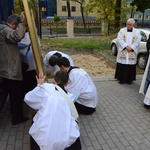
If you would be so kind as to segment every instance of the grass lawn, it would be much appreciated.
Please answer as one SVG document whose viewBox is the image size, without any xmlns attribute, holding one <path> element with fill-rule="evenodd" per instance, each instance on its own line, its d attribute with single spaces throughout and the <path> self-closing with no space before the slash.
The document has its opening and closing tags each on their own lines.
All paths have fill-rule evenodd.
<svg viewBox="0 0 150 150">
<path fill-rule="evenodd" d="M 45 38 L 41 39 L 42 50 L 46 52 L 49 49 L 55 49 L 59 48 L 73 49 L 78 51 L 81 50 L 94 50 L 101 53 L 107 57 L 115 62 L 116 60 L 116 56 L 114 56 L 111 54 L 110 47 L 110 43 L 113 38 L 117 36 L 115 35 L 111 35 L 113 36 L 104 36 L 88 37 L 84 37 L 66 38 Z M 143 74 L 144 71 L 140 69 L 137 66 L 137 74 Z"/>
</svg>

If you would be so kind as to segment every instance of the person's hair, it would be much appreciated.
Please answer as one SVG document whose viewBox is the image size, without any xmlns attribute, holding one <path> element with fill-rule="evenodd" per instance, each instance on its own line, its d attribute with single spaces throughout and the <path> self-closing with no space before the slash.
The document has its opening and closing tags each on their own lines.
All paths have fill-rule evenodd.
<svg viewBox="0 0 150 150">
<path fill-rule="evenodd" d="M 133 22 L 131 23 L 135 24 L 135 20 L 132 18 L 130 18 L 126 21 L 129 22 Z"/>
<path fill-rule="evenodd" d="M 59 58 L 55 55 L 52 55 L 49 59 L 49 63 L 51 66 L 55 66 L 57 63 Z"/>
<path fill-rule="evenodd" d="M 13 23 L 17 25 L 20 23 L 21 19 L 22 18 L 18 15 L 14 14 L 15 15 L 10 15 L 7 19 L 7 23 L 13 24 L 11 23 Z"/>
<path fill-rule="evenodd" d="M 61 84 L 66 85 L 68 82 L 69 76 L 67 72 L 65 71 L 59 70 L 61 71 L 59 71 L 55 74 L 54 78 L 57 83 L 57 84 Z"/>
<path fill-rule="evenodd" d="M 60 67 L 64 66 L 65 67 L 70 67 L 70 64 L 69 60 L 65 57 L 61 57 L 58 62 L 57 65 Z"/>
</svg>

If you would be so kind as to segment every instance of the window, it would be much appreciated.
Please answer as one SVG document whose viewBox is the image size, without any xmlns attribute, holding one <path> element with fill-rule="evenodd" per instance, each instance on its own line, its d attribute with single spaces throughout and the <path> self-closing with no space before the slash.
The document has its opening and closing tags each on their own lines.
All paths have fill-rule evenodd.
<svg viewBox="0 0 150 150">
<path fill-rule="evenodd" d="M 139 14 L 138 19 L 142 19 L 142 16 L 140 15 Z"/>
<path fill-rule="evenodd" d="M 66 12 L 66 6 L 62 6 L 62 11 L 65 12 Z"/>
<path fill-rule="evenodd" d="M 145 18 L 147 21 L 149 19 L 148 15 L 146 15 Z"/>
<path fill-rule="evenodd" d="M 76 7 L 74 6 L 72 6 L 71 9 L 72 12 L 76 12 Z"/>
</svg>

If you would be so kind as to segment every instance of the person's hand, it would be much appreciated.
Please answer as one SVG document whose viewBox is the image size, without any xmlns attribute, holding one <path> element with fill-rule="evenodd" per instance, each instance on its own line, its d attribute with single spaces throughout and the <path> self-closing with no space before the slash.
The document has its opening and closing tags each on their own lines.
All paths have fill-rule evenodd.
<svg viewBox="0 0 150 150">
<path fill-rule="evenodd" d="M 26 20 L 25 12 L 21 12 L 20 17 L 25 20 Z"/>
<path fill-rule="evenodd" d="M 129 46 L 126 47 L 126 48 L 128 52 L 131 52 L 132 50 L 133 49 Z"/>
<path fill-rule="evenodd" d="M 37 83 L 40 85 L 41 85 L 45 82 L 46 76 L 43 75 L 43 73 L 39 73 L 39 76 L 36 76 Z"/>
</svg>

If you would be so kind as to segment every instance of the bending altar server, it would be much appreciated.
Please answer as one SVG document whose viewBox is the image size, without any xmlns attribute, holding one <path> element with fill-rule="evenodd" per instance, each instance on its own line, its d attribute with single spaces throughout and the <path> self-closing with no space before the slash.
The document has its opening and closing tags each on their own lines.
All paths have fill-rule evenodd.
<svg viewBox="0 0 150 150">
<path fill-rule="evenodd" d="M 119 45 L 117 57 L 117 63 L 116 68 L 115 77 L 119 82 L 120 84 L 124 84 L 126 83 L 130 85 L 131 85 L 134 80 L 136 80 L 136 68 L 137 58 L 137 54 L 139 50 L 139 48 L 138 50 L 140 44 L 141 38 L 140 32 L 139 30 L 134 28 L 134 26 L 135 20 L 131 18 L 129 19 L 128 19 L 126 24 L 127 24 L 125 28 L 120 29 L 120 30 L 117 37 Z"/>
<path fill-rule="evenodd" d="M 58 86 L 53 84 L 45 83 L 45 78 L 46 77 L 41 74 L 39 74 L 39 78 L 37 78 L 38 86 L 36 87 L 31 91 L 26 94 L 25 98 L 25 102 L 31 107 L 37 111 L 33 119 L 33 124 L 29 130 L 29 134 L 31 135 L 35 142 L 34 143 L 31 141 L 32 150 L 81 150 L 81 146 L 79 137 L 80 135 L 79 128 L 77 128 L 77 124 L 76 120 L 78 116 L 76 109 L 72 109 L 72 105 L 68 104 L 68 100 L 67 100 L 66 96 L 63 96 L 62 92 L 58 87 Z M 69 103 L 72 102 L 70 99 Z M 36 143 L 38 144 L 36 148 Z"/>
<path fill-rule="evenodd" d="M 69 81 L 67 86 L 65 86 L 65 89 L 74 95 L 75 99 L 75 105 L 77 110 L 79 114 L 89 115 L 95 112 L 97 104 L 98 104 L 98 97 L 97 90 L 91 78 L 85 70 L 77 67 L 72 67 L 68 59 L 64 57 L 63 57 L 59 59 L 58 65 L 60 68 L 60 70 L 63 70 L 68 72 L 69 76 Z"/>
<path fill-rule="evenodd" d="M 140 88 L 139 93 L 141 93 L 145 95 L 144 99 L 143 103 L 144 101 L 144 105 L 146 108 L 150 108 L 150 85 L 149 87 L 150 83 L 150 55 L 148 59 L 148 60 L 145 71 L 143 77 Z M 147 47 L 148 56 L 150 52 L 150 35 L 146 45 Z"/>
<path fill-rule="evenodd" d="M 51 51 L 46 54 L 43 60 L 46 71 L 50 70 L 51 77 L 52 75 L 53 77 L 56 73 L 56 72 L 60 70 L 57 64 L 57 63 L 59 59 L 59 58 L 64 57 L 66 57 L 69 61 L 72 67 L 73 65 L 74 67 L 74 63 L 71 57 L 68 55 L 62 52 L 55 50 L 53 51 Z"/>
</svg>

